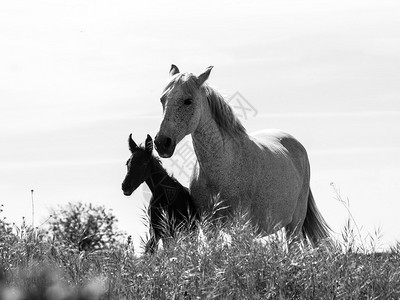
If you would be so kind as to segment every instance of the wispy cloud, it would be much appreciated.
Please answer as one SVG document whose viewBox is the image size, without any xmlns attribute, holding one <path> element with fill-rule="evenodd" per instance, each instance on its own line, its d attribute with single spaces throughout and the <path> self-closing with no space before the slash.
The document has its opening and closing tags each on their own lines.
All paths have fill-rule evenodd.
<svg viewBox="0 0 400 300">
<path fill-rule="evenodd" d="M 313 149 L 309 151 L 309 154 L 312 155 L 324 156 L 327 155 L 349 155 L 370 154 L 374 154 L 391 155 L 395 154 L 400 155 L 400 147 L 339 147 L 341 148 L 319 149 Z"/>
<path fill-rule="evenodd" d="M 86 166 L 90 166 L 97 165 L 95 166 L 104 165 L 117 164 L 121 164 L 122 158 L 120 159 L 109 159 L 87 160 L 65 160 L 43 161 L 12 161 L 0 162 L 0 169 L 7 169 L 11 168 L 13 169 L 17 169 L 21 168 L 26 169 L 32 168 L 37 169 L 51 167 L 63 167 Z"/>
<path fill-rule="evenodd" d="M 299 118 L 344 118 L 361 117 L 365 118 L 372 117 L 400 117 L 400 111 L 382 111 L 376 110 L 378 111 L 355 111 L 351 112 L 347 111 L 341 112 L 299 112 L 277 113 L 262 113 L 257 115 L 257 118 L 294 118 L 292 117 Z"/>
</svg>

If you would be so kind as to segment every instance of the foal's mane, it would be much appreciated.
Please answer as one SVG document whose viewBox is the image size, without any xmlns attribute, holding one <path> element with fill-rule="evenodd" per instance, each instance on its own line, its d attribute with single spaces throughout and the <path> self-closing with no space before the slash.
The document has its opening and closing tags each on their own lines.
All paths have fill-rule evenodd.
<svg viewBox="0 0 400 300">
<path fill-rule="evenodd" d="M 155 167 L 158 173 L 162 173 L 168 176 L 168 177 L 174 181 L 179 183 L 175 177 L 166 170 L 160 158 L 154 154 L 154 149 L 151 154 L 150 160 L 153 165 L 153 167 Z M 138 147 L 143 150 L 146 151 L 145 146 L 144 144 L 140 144 Z"/>
<path fill-rule="evenodd" d="M 166 169 L 163 166 L 161 161 L 160 158 L 154 155 L 153 151 L 152 150 L 151 156 L 151 160 L 154 164 L 159 165 L 161 168 Z M 147 151 L 145 146 L 146 145 L 141 143 L 141 144 L 138 145 L 138 149 L 139 148 L 144 151 Z"/>
<path fill-rule="evenodd" d="M 233 111 L 230 105 L 226 102 L 221 94 L 205 83 L 200 88 L 201 93 L 207 100 L 210 109 L 211 115 L 223 133 L 235 137 L 247 135 L 246 129 L 244 127 Z M 193 96 L 199 88 L 196 82 L 196 78 L 193 74 L 187 73 L 176 75 L 167 86 L 164 91 L 170 90 L 176 84 L 180 84 L 184 92 Z"/>
</svg>

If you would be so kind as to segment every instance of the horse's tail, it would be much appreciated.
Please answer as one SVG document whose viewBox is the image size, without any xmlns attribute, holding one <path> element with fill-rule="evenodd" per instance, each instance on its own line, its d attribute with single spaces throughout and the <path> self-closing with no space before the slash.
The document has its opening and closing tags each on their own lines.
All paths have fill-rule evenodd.
<svg viewBox="0 0 400 300">
<path fill-rule="evenodd" d="M 324 241 L 331 244 L 330 228 L 322 216 L 317 207 L 315 203 L 314 198 L 310 188 L 308 199 L 306 216 L 302 228 L 302 232 L 304 236 L 308 238 L 312 245 L 317 246 L 320 242 Z"/>
</svg>

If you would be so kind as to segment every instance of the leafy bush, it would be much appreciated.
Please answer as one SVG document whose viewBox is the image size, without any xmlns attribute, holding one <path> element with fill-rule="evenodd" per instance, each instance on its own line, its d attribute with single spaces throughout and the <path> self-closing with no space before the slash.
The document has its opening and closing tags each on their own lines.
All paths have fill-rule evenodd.
<svg viewBox="0 0 400 300">
<path fill-rule="evenodd" d="M 60 206 L 52 212 L 52 217 L 49 221 L 49 232 L 55 240 L 64 242 L 80 251 L 89 251 L 107 248 L 116 243 L 124 235 L 117 230 L 117 218 L 113 215 L 111 211 L 107 211 L 104 206 L 96 206 L 96 205 L 78 202 L 79 203 L 69 203 L 65 207 Z"/>
<path fill-rule="evenodd" d="M 6 221 L 6 218 L 1 216 L 1 215 L 3 212 L 3 204 L 1 204 L 0 207 L 0 243 L 5 242 L 9 239 L 14 239 L 15 237 L 15 236 L 12 231 L 12 225 Z"/>
</svg>

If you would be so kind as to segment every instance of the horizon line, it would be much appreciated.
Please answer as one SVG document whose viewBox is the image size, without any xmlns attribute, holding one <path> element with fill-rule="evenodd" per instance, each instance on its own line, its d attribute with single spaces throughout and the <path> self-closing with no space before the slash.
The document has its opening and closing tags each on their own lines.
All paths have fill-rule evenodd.
<svg viewBox="0 0 400 300">
<path fill-rule="evenodd" d="M 125 160 L 121 158 L 109 158 L 107 159 L 79 160 L 62 160 L 40 161 L 4 161 L 0 162 L 0 166 L 3 168 L 17 168 L 44 167 L 55 166 L 53 167 L 66 166 L 82 166 L 114 164 L 122 164 Z M 328 155 L 337 154 L 342 155 L 355 154 L 359 154 L 388 153 L 400 152 L 400 147 L 393 146 L 395 147 L 342 147 L 323 149 L 324 148 L 316 149 L 311 149 L 307 152 L 311 155 Z"/>
</svg>

